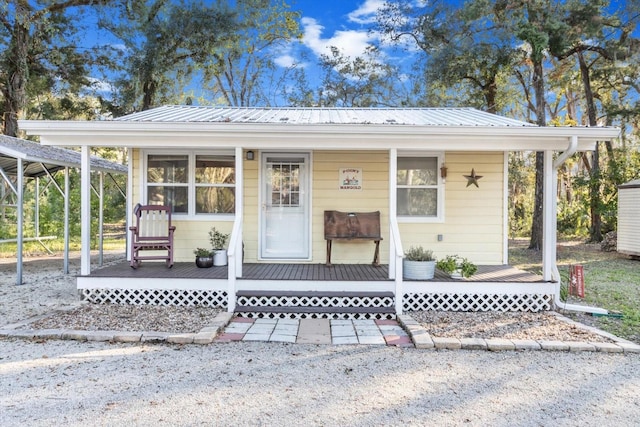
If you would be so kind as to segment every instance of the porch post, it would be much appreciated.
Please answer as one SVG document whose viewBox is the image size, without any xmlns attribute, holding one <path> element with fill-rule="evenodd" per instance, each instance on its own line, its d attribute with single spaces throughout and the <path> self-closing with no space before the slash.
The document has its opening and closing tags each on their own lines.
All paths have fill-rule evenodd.
<svg viewBox="0 0 640 427">
<path fill-rule="evenodd" d="M 99 196 L 99 241 L 98 245 L 99 253 L 99 266 L 103 266 L 103 254 L 104 232 L 104 172 L 100 170 L 99 175 L 99 188 L 98 192 Z"/>
<path fill-rule="evenodd" d="M 390 243 L 389 266 L 389 278 L 394 279 L 395 287 L 394 293 L 395 295 L 395 309 L 396 315 L 401 315 L 403 308 L 403 271 L 402 260 L 403 252 L 397 220 L 396 186 L 397 174 L 397 149 L 390 149 L 389 154 L 389 236 Z"/>
<path fill-rule="evenodd" d="M 549 150 L 544 152 L 544 167 L 543 206 L 543 281 L 552 281 L 552 269 L 555 264 L 556 254 L 556 226 L 557 216 L 555 199 L 556 197 L 553 168 L 553 151 Z"/>
<path fill-rule="evenodd" d="M 90 275 L 90 255 L 91 211 L 91 187 L 90 178 L 91 174 L 90 157 L 90 147 L 84 144 L 81 149 L 81 275 Z"/>
</svg>

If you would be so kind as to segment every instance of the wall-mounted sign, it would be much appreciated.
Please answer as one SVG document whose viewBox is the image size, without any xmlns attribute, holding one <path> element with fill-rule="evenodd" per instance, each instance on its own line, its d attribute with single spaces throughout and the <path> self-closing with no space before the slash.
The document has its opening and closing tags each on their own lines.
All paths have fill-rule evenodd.
<svg viewBox="0 0 640 427">
<path fill-rule="evenodd" d="M 339 168 L 339 190 L 362 190 L 362 168 Z"/>
</svg>

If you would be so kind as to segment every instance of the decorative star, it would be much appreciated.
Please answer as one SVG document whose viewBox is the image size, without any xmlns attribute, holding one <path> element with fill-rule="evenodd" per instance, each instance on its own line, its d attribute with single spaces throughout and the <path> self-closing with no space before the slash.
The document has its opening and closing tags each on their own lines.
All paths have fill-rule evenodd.
<svg viewBox="0 0 640 427">
<path fill-rule="evenodd" d="M 473 184 L 474 185 L 479 188 L 478 181 L 478 180 L 482 178 L 482 176 L 476 175 L 475 170 L 474 171 L 473 167 L 470 175 L 464 175 L 464 176 L 468 181 L 466 187 L 468 187 Z"/>
</svg>

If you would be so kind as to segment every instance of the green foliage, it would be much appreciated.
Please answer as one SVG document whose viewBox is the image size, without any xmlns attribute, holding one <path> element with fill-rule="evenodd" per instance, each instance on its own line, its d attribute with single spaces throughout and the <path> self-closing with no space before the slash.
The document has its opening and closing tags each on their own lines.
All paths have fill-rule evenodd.
<svg viewBox="0 0 640 427">
<path fill-rule="evenodd" d="M 403 86 L 398 78 L 399 70 L 389 64 L 384 64 L 381 59 L 379 50 L 369 46 L 362 56 L 351 58 L 345 55 L 336 47 L 331 46 L 331 55 L 321 55 L 320 66 L 324 74 L 320 98 L 321 106 L 346 107 L 364 107 L 401 106 L 407 97 Z"/>
<path fill-rule="evenodd" d="M 470 277 L 477 272 L 477 266 L 466 258 L 455 255 L 448 255 L 441 259 L 436 262 L 436 267 L 440 270 L 448 274 L 451 274 L 458 270 L 459 270 L 463 277 L 467 278 Z"/>
<path fill-rule="evenodd" d="M 213 250 L 224 249 L 228 238 L 229 238 L 230 234 L 226 234 L 221 232 L 214 227 L 208 232 L 209 238 Z"/>
<path fill-rule="evenodd" d="M 411 246 L 405 253 L 405 259 L 411 261 L 434 261 L 435 259 L 434 254 L 433 256 L 433 251 L 424 249 L 422 246 L 415 246 L 417 247 Z"/>
<path fill-rule="evenodd" d="M 121 108 L 125 111 L 144 110 L 179 99 L 183 88 L 187 85 L 193 73 L 202 68 L 212 52 L 228 40 L 237 26 L 234 14 L 225 6 L 218 3 L 208 6 L 195 2 L 168 2 L 164 0 L 125 2 L 119 9 L 120 18 L 114 21 L 111 16 L 106 16 L 100 21 L 102 25 L 122 40 L 126 47 L 122 61 L 124 74 L 116 82 Z"/>
<path fill-rule="evenodd" d="M 237 0 L 229 3 L 231 10 L 235 13 L 238 26 L 233 36 L 222 45 L 211 51 L 203 70 L 205 88 L 217 103 L 232 106 L 270 105 L 274 94 L 282 89 L 282 84 L 276 84 L 278 72 L 273 53 L 277 48 L 281 48 L 302 37 L 299 27 L 300 12 L 290 10 L 290 5 L 284 0 Z"/>
<path fill-rule="evenodd" d="M 194 255 L 197 257 L 208 257 L 213 256 L 213 253 L 211 249 L 201 248 L 196 248 L 194 251 Z"/>
</svg>

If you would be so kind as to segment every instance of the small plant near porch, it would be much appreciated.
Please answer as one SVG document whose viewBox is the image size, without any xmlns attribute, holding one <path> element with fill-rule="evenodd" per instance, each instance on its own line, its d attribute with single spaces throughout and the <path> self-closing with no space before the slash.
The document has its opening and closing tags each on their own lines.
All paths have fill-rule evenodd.
<svg viewBox="0 0 640 427">
<path fill-rule="evenodd" d="M 416 280 L 428 280 L 433 279 L 434 276 L 436 263 L 433 251 L 427 250 L 420 246 L 415 247 L 410 247 L 405 253 L 405 257 L 403 260 L 403 276 L 405 279 Z"/>
<path fill-rule="evenodd" d="M 212 251 L 214 255 L 214 266 L 223 266 L 227 264 L 227 259 L 226 244 L 230 234 L 221 232 L 214 227 L 212 227 L 208 234 L 209 234 L 209 239 L 212 246 Z"/>
<path fill-rule="evenodd" d="M 436 265 L 438 269 L 448 274 L 453 278 L 466 278 L 470 277 L 477 272 L 477 266 L 467 259 L 456 255 L 447 255 L 446 257 L 436 262 Z"/>
<path fill-rule="evenodd" d="M 195 262 L 197 267 L 202 268 L 208 268 L 213 266 L 214 258 L 214 254 L 210 249 L 202 248 L 197 248 L 193 251 L 196 257 Z"/>
</svg>

